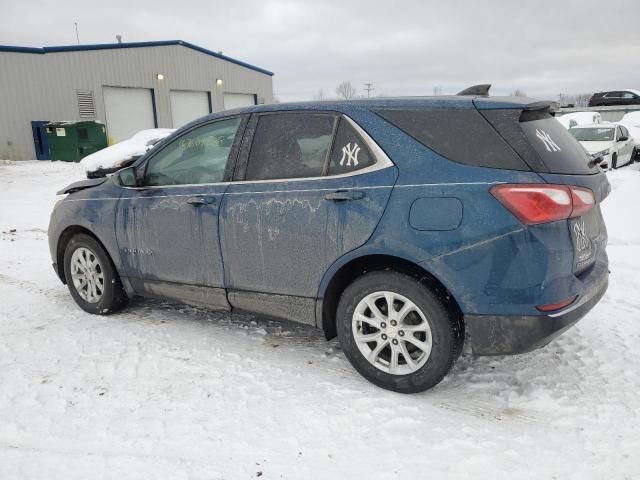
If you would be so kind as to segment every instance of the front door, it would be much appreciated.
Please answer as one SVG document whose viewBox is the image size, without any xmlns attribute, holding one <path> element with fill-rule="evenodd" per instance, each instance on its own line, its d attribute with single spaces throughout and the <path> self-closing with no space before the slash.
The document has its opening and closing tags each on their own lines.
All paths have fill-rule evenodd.
<svg viewBox="0 0 640 480">
<path fill-rule="evenodd" d="M 48 141 L 46 136 L 45 127 L 50 121 L 32 121 L 31 123 L 34 142 L 34 147 L 37 160 L 49 160 L 51 159 Z"/>
<path fill-rule="evenodd" d="M 231 303 L 242 301 L 241 292 L 257 292 L 292 296 L 301 299 L 315 299 L 324 272 L 342 255 L 364 244 L 372 234 L 384 210 L 396 177 L 396 169 L 382 152 L 369 149 L 371 139 L 349 119 L 331 114 L 309 113 L 280 113 L 253 116 L 247 133 L 254 131 L 253 138 L 246 134 L 251 146 L 250 151 L 243 150 L 239 164 L 239 175 L 225 193 L 220 215 L 221 239 L 225 269 L 225 280 Z M 257 296 L 263 303 L 262 309 L 268 308 L 269 301 Z"/>
<path fill-rule="evenodd" d="M 236 139 L 244 122 L 241 116 L 195 127 L 154 153 L 141 168 L 145 168 L 143 186 L 136 188 L 125 188 L 119 201 L 116 225 L 119 247 L 124 267 L 135 289 L 141 294 L 172 298 L 215 306 L 228 307 L 223 282 L 223 271 L 218 232 L 218 215 L 222 197 L 228 185 L 238 143 Z"/>
</svg>

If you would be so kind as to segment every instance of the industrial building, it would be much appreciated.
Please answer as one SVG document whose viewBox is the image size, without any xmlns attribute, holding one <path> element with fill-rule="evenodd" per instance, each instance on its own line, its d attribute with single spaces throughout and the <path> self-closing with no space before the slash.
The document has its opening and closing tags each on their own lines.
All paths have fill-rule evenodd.
<svg viewBox="0 0 640 480">
<path fill-rule="evenodd" d="M 128 138 L 140 130 L 152 128 L 177 128 L 202 115 L 232 108 L 273 102 L 272 72 L 180 40 L 166 41 L 64 46 L 36 48 L 9 46 L 0 46 L 0 160 L 48 159 L 49 150 L 43 126 L 49 122 L 87 120 L 94 120 L 105 123 L 110 144 Z"/>
</svg>

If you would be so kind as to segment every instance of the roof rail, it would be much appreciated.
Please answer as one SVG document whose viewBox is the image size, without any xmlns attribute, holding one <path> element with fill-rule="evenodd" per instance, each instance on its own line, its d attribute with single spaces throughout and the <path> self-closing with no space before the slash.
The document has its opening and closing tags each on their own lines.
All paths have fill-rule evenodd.
<svg viewBox="0 0 640 480">
<path fill-rule="evenodd" d="M 457 95 L 462 96 L 468 95 L 473 96 L 489 96 L 489 89 L 491 88 L 491 84 L 478 84 L 480 85 L 475 85 L 467 88 L 457 93 Z"/>
</svg>

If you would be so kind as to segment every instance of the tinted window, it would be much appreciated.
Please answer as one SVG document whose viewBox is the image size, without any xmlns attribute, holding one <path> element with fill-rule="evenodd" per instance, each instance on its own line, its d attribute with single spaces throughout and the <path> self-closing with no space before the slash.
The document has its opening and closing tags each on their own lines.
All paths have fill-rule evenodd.
<svg viewBox="0 0 640 480">
<path fill-rule="evenodd" d="M 504 169 L 523 170 L 531 170 L 522 160 L 496 132 L 477 110 L 473 109 L 461 110 L 437 109 L 431 110 L 421 109 L 419 110 L 380 110 L 376 112 L 385 119 L 437 153 L 449 159 L 463 164 Z"/>
<path fill-rule="evenodd" d="M 241 121 L 239 117 L 199 127 L 174 140 L 150 159 L 145 175 L 145 185 L 169 185 L 192 184 L 214 183 L 223 181 L 230 152 Z"/>
<path fill-rule="evenodd" d="M 520 122 L 520 126 L 528 140 L 542 160 L 550 173 L 567 174 L 590 174 L 599 172 L 598 167 L 589 168 L 590 158 L 586 151 L 570 133 L 554 118 L 546 112 L 538 119 Z"/>
<path fill-rule="evenodd" d="M 366 147 L 364 142 L 346 119 L 342 118 L 339 124 L 335 139 L 328 172 L 329 175 L 343 174 L 362 169 L 373 165 L 375 162 L 371 154 Z"/>
<path fill-rule="evenodd" d="M 569 130 L 570 134 L 579 141 L 612 141 L 614 134 L 614 129 L 612 128 L 601 127 L 593 128 L 584 128 L 576 127 Z"/>
<path fill-rule="evenodd" d="M 322 176 L 327 160 L 336 119 L 333 115 L 315 114 L 270 114 L 259 117 L 249 156 L 245 180 L 283 179 Z"/>
</svg>

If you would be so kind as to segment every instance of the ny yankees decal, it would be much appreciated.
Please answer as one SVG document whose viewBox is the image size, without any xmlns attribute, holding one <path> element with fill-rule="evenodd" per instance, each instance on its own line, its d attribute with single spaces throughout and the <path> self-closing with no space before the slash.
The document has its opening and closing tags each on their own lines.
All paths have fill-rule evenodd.
<svg viewBox="0 0 640 480">
<path fill-rule="evenodd" d="M 548 133 L 543 130 L 536 129 L 536 136 L 542 141 L 546 148 L 550 152 L 557 152 L 561 151 L 560 147 L 556 144 Z"/>
<path fill-rule="evenodd" d="M 352 161 L 354 166 L 358 166 L 358 155 L 360 148 L 355 141 L 352 148 L 351 143 L 349 143 L 342 148 L 342 157 L 340 161 L 340 165 L 343 166 L 345 165 L 345 159 L 346 161 L 346 166 L 352 166 Z"/>
</svg>

